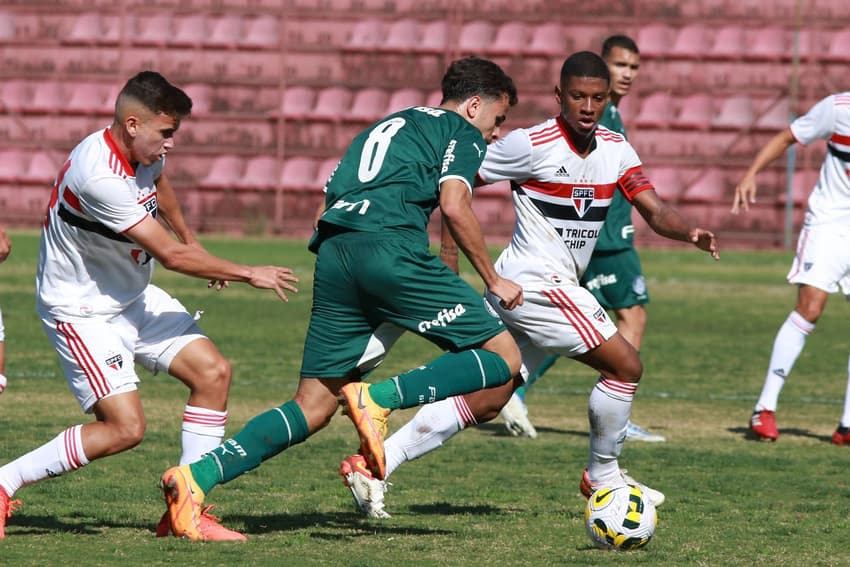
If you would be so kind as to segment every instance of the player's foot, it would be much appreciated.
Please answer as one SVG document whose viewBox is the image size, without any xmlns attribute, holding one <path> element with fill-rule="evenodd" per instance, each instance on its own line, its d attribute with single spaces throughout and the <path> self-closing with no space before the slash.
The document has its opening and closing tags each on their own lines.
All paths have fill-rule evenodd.
<svg viewBox="0 0 850 567">
<path fill-rule="evenodd" d="M 768 410 L 760 410 L 753 413 L 750 419 L 750 430 L 760 439 L 774 441 L 778 439 L 779 433 L 776 425 L 775 412 Z"/>
<path fill-rule="evenodd" d="M 155 533 L 157 538 L 164 537 L 171 535 L 171 525 L 169 516 L 169 512 L 167 509 L 159 521 L 156 527 Z"/>
<path fill-rule="evenodd" d="M 208 513 L 212 506 L 201 509 L 205 495 L 194 480 L 189 465 L 182 465 L 168 469 L 163 475 L 160 483 L 168 508 L 168 519 L 170 523 L 172 532 L 175 536 L 198 541 L 243 541 L 247 539 L 243 534 L 227 529 L 218 522 L 218 518 Z"/>
<path fill-rule="evenodd" d="M 639 487 L 649 500 L 657 507 L 661 506 L 664 502 L 666 498 L 663 493 L 638 482 L 632 477 L 628 475 L 626 470 L 620 468 L 620 474 L 623 485 L 625 484 Z M 590 481 L 587 468 L 583 473 L 579 488 L 582 494 L 587 498 L 598 488 Z"/>
<path fill-rule="evenodd" d="M 201 510 L 200 521 L 200 530 L 207 536 L 206 539 L 212 541 L 216 540 L 221 541 L 246 541 L 247 539 L 243 534 L 227 529 L 220 524 L 218 518 L 209 513 L 216 505 L 208 505 Z M 168 510 L 166 511 L 161 518 L 156 528 L 156 537 L 167 537 L 172 535 L 171 524 Z"/>
<path fill-rule="evenodd" d="M 659 434 L 653 433 L 629 421 L 627 425 L 626 435 L 626 439 L 647 442 L 665 442 L 666 438 Z"/>
<path fill-rule="evenodd" d="M 502 409 L 501 408 L 500 414 L 509 433 L 514 436 L 525 437 L 535 439 L 538 435 L 535 428 L 528 418 L 528 409 L 524 402 L 515 391 Z"/>
<path fill-rule="evenodd" d="M 388 418 L 391 410 L 380 406 L 374 402 L 369 394 L 369 384 L 351 381 L 340 389 L 340 401 L 343 406 L 343 411 L 352 421 L 357 429 L 361 442 L 360 452 L 364 457 L 373 475 L 378 479 L 383 480 L 386 475 L 386 459 L 383 439 L 386 435 Z"/>
<path fill-rule="evenodd" d="M 11 500 L 3 487 L 0 487 L 0 539 L 5 539 L 5 528 L 7 519 L 11 517 L 13 511 L 22 504 L 20 500 Z"/>
<path fill-rule="evenodd" d="M 388 483 L 373 477 L 363 456 L 357 454 L 348 457 L 342 461 L 339 472 L 343 479 L 345 486 L 349 488 L 358 509 L 369 518 L 380 519 L 392 518 L 384 509 L 384 497 Z"/>
<path fill-rule="evenodd" d="M 837 429 L 834 433 L 831 440 L 833 444 L 842 446 L 846 445 L 850 445 L 850 428 L 839 425 Z"/>
</svg>

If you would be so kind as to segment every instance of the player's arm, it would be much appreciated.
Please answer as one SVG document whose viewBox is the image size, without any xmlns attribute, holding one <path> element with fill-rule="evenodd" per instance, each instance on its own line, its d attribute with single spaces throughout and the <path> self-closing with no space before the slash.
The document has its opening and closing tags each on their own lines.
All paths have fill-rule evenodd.
<svg viewBox="0 0 850 567">
<path fill-rule="evenodd" d="M 11 241 L 3 228 L 0 228 L 0 262 L 5 261 L 11 251 Z"/>
<path fill-rule="evenodd" d="M 500 298 L 504 308 L 512 309 L 523 303 L 522 288 L 510 280 L 502 277 L 496 272 L 486 247 L 480 225 L 471 207 L 471 194 L 467 185 L 458 178 L 448 178 L 441 183 L 440 194 L 440 206 L 444 222 L 451 236 L 479 274 L 490 292 Z"/>
<path fill-rule="evenodd" d="M 736 187 L 731 213 L 736 215 L 740 210 L 747 211 L 750 203 L 755 203 L 757 186 L 756 181 L 756 175 L 768 165 L 783 154 L 796 141 L 790 126 L 774 136 L 758 153 L 745 174 Z"/>
<path fill-rule="evenodd" d="M 186 223 L 178 200 L 172 185 L 168 177 L 164 173 L 156 180 L 157 194 L 157 207 L 159 216 L 180 241 L 186 244 L 192 244 L 199 245 L 195 235 Z"/>
<path fill-rule="evenodd" d="M 691 227 L 678 211 L 660 199 L 657 193 L 652 187 L 635 194 L 632 200 L 634 206 L 654 231 L 660 235 L 673 239 L 692 243 L 699 248 L 710 253 L 715 260 L 719 259 L 719 253 L 715 235 L 710 231 L 697 227 Z"/>
<path fill-rule="evenodd" d="M 160 223 L 150 216 L 146 216 L 143 220 L 127 230 L 123 234 L 137 243 L 167 269 L 187 275 L 210 280 L 246 282 L 256 288 L 273 290 L 284 301 L 288 300 L 285 291 L 296 292 L 297 290 L 291 283 L 299 281 L 293 274 L 291 269 L 277 266 L 252 266 L 235 263 L 210 254 L 201 247 L 187 244 L 175 240 Z"/>
<path fill-rule="evenodd" d="M 451 269 L 456 273 L 459 273 L 459 249 L 457 243 L 453 237 L 446 221 L 445 216 L 441 217 L 441 235 L 439 255 L 440 259 Z"/>
</svg>

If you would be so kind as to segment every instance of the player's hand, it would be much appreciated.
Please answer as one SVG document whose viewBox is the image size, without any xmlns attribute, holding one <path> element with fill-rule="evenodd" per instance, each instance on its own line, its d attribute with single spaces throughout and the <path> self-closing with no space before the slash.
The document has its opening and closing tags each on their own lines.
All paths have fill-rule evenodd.
<svg viewBox="0 0 850 567">
<path fill-rule="evenodd" d="M 214 286 L 216 291 L 220 291 L 224 288 L 229 287 L 229 281 L 225 280 L 210 280 L 208 283 L 208 288 L 213 288 Z"/>
<path fill-rule="evenodd" d="M 7 258 L 11 251 L 12 246 L 11 241 L 4 230 L 0 228 L 0 262 L 3 262 Z"/>
<path fill-rule="evenodd" d="M 254 266 L 251 273 L 248 283 L 256 288 L 273 290 L 282 301 L 289 301 L 285 291 L 297 293 L 298 289 L 289 282 L 299 282 L 298 278 L 294 275 L 291 269 L 277 266 Z"/>
<path fill-rule="evenodd" d="M 499 298 L 501 307 L 508 310 L 512 310 L 518 306 L 523 305 L 523 292 L 521 287 L 514 282 L 505 278 L 499 277 L 497 281 L 489 287 L 489 291 L 494 295 Z"/>
<path fill-rule="evenodd" d="M 756 202 L 756 187 L 755 177 L 747 175 L 736 185 L 731 214 L 738 214 L 739 211 L 748 211 L 750 204 Z"/>
<path fill-rule="evenodd" d="M 715 235 L 710 231 L 699 228 L 695 228 L 689 232 L 690 241 L 696 246 L 702 250 L 709 252 L 714 260 L 719 260 L 719 250 Z"/>
</svg>

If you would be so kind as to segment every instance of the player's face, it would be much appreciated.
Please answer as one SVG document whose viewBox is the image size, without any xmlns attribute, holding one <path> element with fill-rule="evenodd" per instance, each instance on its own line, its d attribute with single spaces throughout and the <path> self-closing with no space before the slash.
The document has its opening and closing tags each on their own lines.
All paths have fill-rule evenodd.
<svg viewBox="0 0 850 567">
<path fill-rule="evenodd" d="M 161 159 L 174 145 L 174 135 L 179 126 L 179 120 L 171 116 L 161 113 L 159 114 L 150 114 L 141 118 L 136 130 L 136 134 L 133 140 L 133 160 L 143 165 L 149 165 Z"/>
<path fill-rule="evenodd" d="M 594 131 L 601 116 L 608 99 L 609 83 L 604 78 L 590 77 L 570 77 L 566 84 L 562 84 L 555 94 L 561 108 L 561 115 L 569 127 L 579 134 L 589 134 Z"/>
<path fill-rule="evenodd" d="M 607 55 L 606 60 L 611 77 L 611 91 L 620 97 L 627 95 L 638 74 L 640 65 L 640 57 L 637 53 L 621 47 L 613 47 Z"/>
<path fill-rule="evenodd" d="M 478 128 L 485 140 L 489 143 L 495 138 L 499 138 L 499 132 L 500 126 L 504 123 L 510 106 L 508 97 L 505 93 L 500 99 L 491 99 L 483 98 L 479 99 L 479 104 L 476 114 L 469 121 Z"/>
</svg>

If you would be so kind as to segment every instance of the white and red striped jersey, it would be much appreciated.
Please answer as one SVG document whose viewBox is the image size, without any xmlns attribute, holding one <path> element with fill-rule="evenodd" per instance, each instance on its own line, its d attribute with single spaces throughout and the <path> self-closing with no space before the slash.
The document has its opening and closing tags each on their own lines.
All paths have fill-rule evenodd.
<svg viewBox="0 0 850 567">
<path fill-rule="evenodd" d="M 120 152 L 107 128 L 89 135 L 75 147 L 57 177 L 46 214 L 42 233 L 36 283 L 37 306 L 40 316 L 67 321 L 77 321 L 95 317 L 107 318 L 115 315 L 140 296 L 152 279 L 153 259 L 136 244 L 122 234 L 150 215 L 157 215 L 156 182 L 165 163 L 161 160 L 149 166 L 132 167 Z"/>
<path fill-rule="evenodd" d="M 510 179 L 516 219 L 512 240 L 497 260 L 496 267 L 501 275 L 528 289 L 540 289 L 542 279 L 550 285 L 578 284 L 588 264 L 615 191 L 620 190 L 630 202 L 636 193 L 653 188 L 641 171 L 641 163 L 635 151 L 622 135 L 598 125 L 592 150 L 584 159 L 576 152 L 567 134 L 565 125 L 560 116 L 529 128 L 515 130 L 489 147 L 478 176 L 487 184 Z"/>
<path fill-rule="evenodd" d="M 850 91 L 828 96 L 817 103 L 804 115 L 793 121 L 790 127 L 795 139 L 804 145 L 819 139 L 827 139 L 827 153 L 820 170 L 819 178 L 808 200 L 808 209 L 805 223 L 810 226 L 825 224 L 832 224 L 850 227 Z"/>
</svg>

